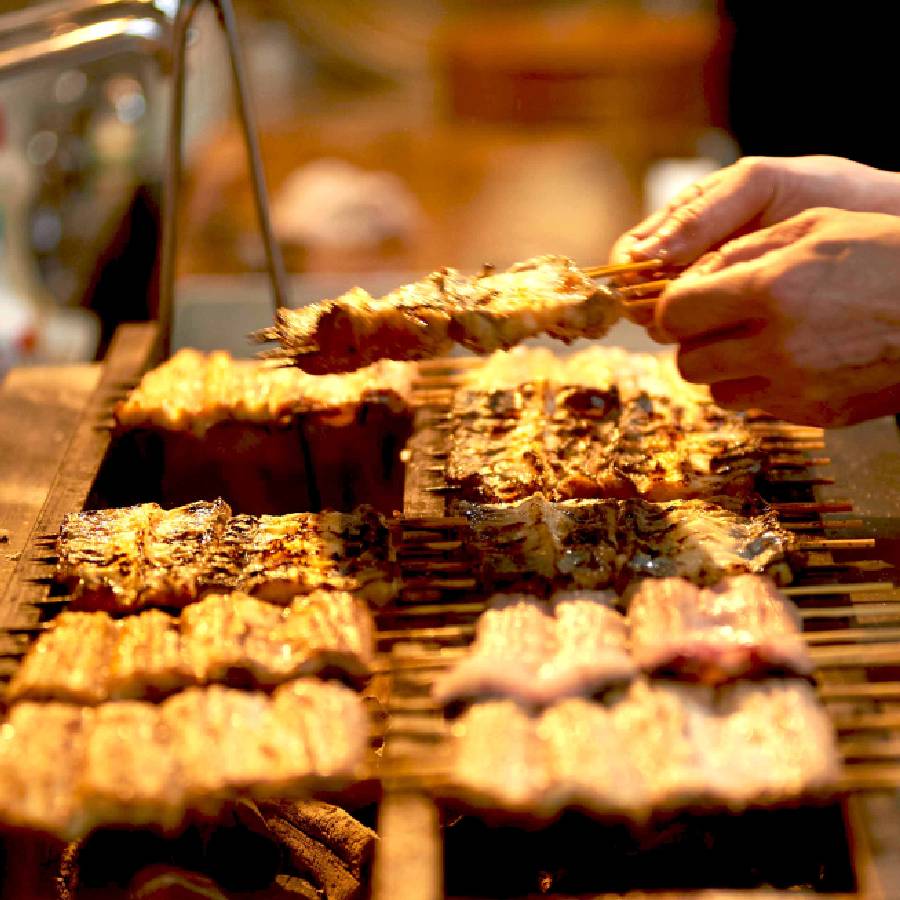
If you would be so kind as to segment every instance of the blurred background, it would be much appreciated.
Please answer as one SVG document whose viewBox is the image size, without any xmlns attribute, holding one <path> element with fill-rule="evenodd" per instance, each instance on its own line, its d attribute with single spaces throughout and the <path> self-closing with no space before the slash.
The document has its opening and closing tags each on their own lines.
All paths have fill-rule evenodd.
<svg viewBox="0 0 900 900">
<path fill-rule="evenodd" d="M 544 0 L 239 0 L 240 27 L 258 116 L 275 222 L 293 280 L 293 302 L 305 302 L 358 284 L 377 291 L 445 264 L 473 270 L 486 261 L 501 265 L 538 253 L 564 253 L 583 264 L 602 263 L 615 236 L 687 182 L 744 154 L 834 152 L 893 169 L 899 160 L 882 98 L 892 84 L 889 13 L 879 3 L 830 4 L 693 0 Z M 102 352 L 117 322 L 153 316 L 158 290 L 157 264 L 167 83 L 146 59 L 121 55 L 77 69 L 52 70 L 0 83 L 0 368 L 33 360 L 90 358 Z M 177 342 L 228 346 L 267 316 L 262 253 L 233 106 L 223 43 L 210 10 L 203 11 L 191 38 L 188 100 L 187 191 L 180 217 Z M 0 12 L 29 4 L 0 2 Z"/>
</svg>

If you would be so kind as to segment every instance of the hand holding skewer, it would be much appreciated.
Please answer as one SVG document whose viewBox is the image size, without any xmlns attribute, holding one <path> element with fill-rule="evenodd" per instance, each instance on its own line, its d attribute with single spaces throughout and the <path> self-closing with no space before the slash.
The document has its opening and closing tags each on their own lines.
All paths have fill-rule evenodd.
<svg viewBox="0 0 900 900">
<path fill-rule="evenodd" d="M 663 289 L 660 298 L 639 310 L 655 338 L 679 343 L 679 367 L 688 380 L 709 384 L 718 403 L 734 408 L 756 407 L 792 421 L 833 426 L 900 411 L 900 176 L 839 159 L 813 157 L 790 160 L 747 159 L 705 178 L 621 238 L 613 249 L 613 264 L 646 264 L 651 272 L 689 267 L 669 286 L 660 280 L 622 289 L 626 295 Z"/>
</svg>

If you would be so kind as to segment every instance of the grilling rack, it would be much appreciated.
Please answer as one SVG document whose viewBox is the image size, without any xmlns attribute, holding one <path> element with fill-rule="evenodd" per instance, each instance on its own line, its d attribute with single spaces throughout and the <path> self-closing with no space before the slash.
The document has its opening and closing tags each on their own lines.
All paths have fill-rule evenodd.
<svg viewBox="0 0 900 900">
<path fill-rule="evenodd" d="M 409 445 L 400 555 L 405 587 L 400 603 L 382 614 L 379 633 L 388 701 L 382 766 L 381 845 L 376 864 L 374 897 L 440 897 L 447 893 L 483 895 L 532 892 L 597 895 L 637 887 L 678 890 L 677 896 L 711 896 L 682 879 L 689 865 L 710 866 L 711 856 L 681 847 L 687 858 L 675 866 L 672 884 L 654 875 L 647 884 L 596 884 L 570 872 L 574 857 L 563 848 L 573 842 L 582 857 L 590 841 L 622 840 L 619 833 L 571 814 L 537 834 L 485 827 L 479 820 L 443 808 L 432 799 L 432 788 L 442 777 L 441 758 L 448 735 L 446 723 L 429 695 L 434 677 L 464 654 L 474 634 L 474 622 L 486 606 L 465 547 L 465 520 L 446 515 L 451 491 L 443 479 L 447 414 L 463 372 L 475 359 L 459 358 L 422 362 L 414 388 L 418 409 L 414 436 Z M 769 454 L 763 491 L 778 511 L 783 525 L 797 534 L 803 565 L 784 592 L 796 602 L 815 664 L 818 693 L 834 723 L 844 764 L 842 801 L 832 808 L 746 814 L 747 832 L 732 821 L 696 819 L 673 827 L 697 830 L 706 842 L 719 828 L 729 832 L 728 841 L 750 842 L 758 857 L 770 853 L 775 859 L 750 861 L 726 848 L 722 865 L 745 865 L 755 871 L 735 897 L 789 896 L 767 888 L 748 890 L 750 879 L 797 888 L 782 862 L 793 854 L 800 882 L 813 884 L 816 897 L 900 897 L 900 871 L 889 847 L 897 851 L 900 815 L 894 790 L 900 786 L 900 599 L 889 564 L 870 558 L 876 540 L 861 533 L 863 521 L 851 517 L 853 502 L 818 498 L 817 489 L 835 482 L 814 472 L 829 463 L 821 429 L 792 426 L 758 414 L 750 424 Z M 486 878 L 484 869 L 507 866 L 528 868 L 531 855 L 536 859 L 532 882 Z M 661 863 L 658 848 L 645 858 L 648 867 Z M 475 878 L 460 877 L 460 868 L 484 870 Z M 624 864 L 620 879 L 636 874 Z M 835 832 L 846 828 L 847 836 L 835 842 Z M 847 867 L 841 870 L 841 842 Z M 563 875 L 551 871 L 555 860 Z"/>
<path fill-rule="evenodd" d="M 797 602 L 817 668 L 819 694 L 833 718 L 845 763 L 844 796 L 839 809 L 801 810 L 774 828 L 775 841 L 784 838 L 788 856 L 798 848 L 808 864 L 829 860 L 827 885 L 820 881 L 817 897 L 890 898 L 900 896 L 900 813 L 893 790 L 900 786 L 900 597 L 881 562 L 859 557 L 874 548 L 874 539 L 859 535 L 860 520 L 833 517 L 853 513 L 850 501 L 818 501 L 814 489 L 832 483 L 810 471 L 828 460 L 809 455 L 825 449 L 821 433 L 761 419 L 753 425 L 770 450 L 770 486 L 786 526 L 802 535 L 806 564 L 787 593 Z M 446 516 L 446 488 L 442 476 L 440 424 L 466 360 L 422 362 L 416 392 L 421 406 L 409 454 L 404 514 L 399 521 L 405 588 L 400 602 L 380 615 L 378 635 L 382 664 L 371 689 L 385 713 L 373 715 L 373 743 L 384 751 L 371 759 L 372 775 L 381 780 L 380 844 L 373 895 L 380 899 L 441 897 L 456 861 L 460 845 L 467 851 L 490 835 L 470 820 L 456 829 L 471 832 L 460 840 L 428 792 L 433 760 L 445 736 L 440 714 L 427 693 L 434 674 L 465 650 L 484 604 L 464 551 L 463 522 Z M 10 677 L 49 604 L 53 562 L 46 545 L 66 513 L 83 508 L 110 443 L 112 404 L 133 387 L 144 370 L 168 353 L 174 297 L 177 210 L 181 178 L 186 49 L 191 23 L 202 0 L 61 0 L 0 18 L 0 75 L 16 73 L 58 61 L 76 63 L 126 49 L 148 53 L 173 76 L 166 162 L 159 325 L 120 328 L 96 386 L 67 433 L 62 452 L 38 465 L 51 490 L 28 524 L 22 550 L 0 565 L 0 573 L 11 577 L 0 599 L 0 681 Z M 286 305 L 286 280 L 278 246 L 272 237 L 265 183 L 230 0 L 211 0 L 226 38 L 275 307 Z M 541 834 L 524 837 L 516 831 L 504 846 L 514 864 L 522 863 L 522 847 L 540 853 Z M 556 842 L 598 837 L 577 822 L 556 825 Z M 771 897 L 789 894 L 762 889 L 715 896 Z M 543 893 L 557 889 L 554 872 L 539 882 Z M 761 837 L 751 829 L 741 839 Z"/>
<path fill-rule="evenodd" d="M 760 417 L 752 425 L 770 450 L 771 483 L 765 489 L 779 506 L 783 520 L 803 541 L 806 564 L 787 591 L 798 604 L 816 663 L 820 696 L 833 716 L 845 762 L 844 797 L 837 806 L 797 811 L 777 819 L 742 816 L 713 826 L 721 830 L 756 821 L 755 828 L 730 839 L 753 841 L 768 832 L 770 846 L 777 837 L 803 859 L 803 877 L 793 883 L 816 883 L 819 897 L 895 898 L 900 880 L 900 815 L 893 790 L 900 786 L 900 598 L 889 566 L 869 557 L 874 545 L 848 501 L 816 498 L 815 490 L 832 482 L 811 471 L 827 462 L 820 430 L 790 426 Z M 375 898 L 438 897 L 455 885 L 461 853 L 500 834 L 507 843 L 494 850 L 523 865 L 523 842 L 536 857 L 548 840 L 556 847 L 574 840 L 610 840 L 609 831 L 575 818 L 534 833 L 484 830 L 475 818 L 454 819 L 431 798 L 431 782 L 444 734 L 441 716 L 428 700 L 433 675 L 462 652 L 472 637 L 474 620 L 484 607 L 465 548 L 463 520 L 448 517 L 441 448 L 447 408 L 467 359 L 421 362 L 414 390 L 416 429 L 408 448 L 405 508 L 397 523 L 404 588 L 398 602 L 378 615 L 379 667 L 369 692 L 373 697 L 371 780 L 380 782 L 380 850 L 375 864 Z M 76 415 L 69 409 L 66 440 L 28 476 L 50 488 L 44 505 L 36 509 L 22 538 L 9 542 L 14 560 L 0 558 L 0 575 L 9 572 L 9 582 L 0 597 L 0 679 L 9 679 L 42 620 L 60 608 L 51 593 L 54 561 L 50 545 L 65 514 L 83 508 L 112 441 L 112 405 L 126 394 L 155 360 L 159 344 L 154 324 L 122 327 L 115 337 L 97 383 Z M 780 872 L 763 871 L 754 883 L 779 883 Z M 808 873 L 823 864 L 828 877 L 819 882 Z M 735 897 L 781 896 L 743 891 Z M 545 888 L 551 892 L 558 886 L 550 872 Z M 603 894 L 594 887 L 586 888 L 591 897 Z M 732 864 L 727 852 L 719 862 Z"/>
</svg>

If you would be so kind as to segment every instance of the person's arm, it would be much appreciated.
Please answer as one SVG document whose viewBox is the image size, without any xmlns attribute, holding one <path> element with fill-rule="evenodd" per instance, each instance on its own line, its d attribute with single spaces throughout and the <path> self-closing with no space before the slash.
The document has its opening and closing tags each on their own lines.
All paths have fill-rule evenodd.
<svg viewBox="0 0 900 900">
<path fill-rule="evenodd" d="M 814 208 L 736 239 L 702 257 L 669 286 L 656 306 L 655 333 L 663 339 L 679 342 L 678 364 L 687 380 L 711 385 L 713 396 L 722 406 L 761 409 L 795 422 L 835 426 L 900 411 L 900 216 Z"/>
<path fill-rule="evenodd" d="M 738 235 L 778 223 L 810 208 L 830 207 L 863 212 L 879 212 L 900 215 L 900 174 L 883 171 L 837 157 L 811 156 L 795 158 L 748 157 L 693 184 L 666 206 L 623 235 L 612 249 L 612 262 L 661 257 L 673 265 L 688 265 L 707 251 Z"/>
</svg>

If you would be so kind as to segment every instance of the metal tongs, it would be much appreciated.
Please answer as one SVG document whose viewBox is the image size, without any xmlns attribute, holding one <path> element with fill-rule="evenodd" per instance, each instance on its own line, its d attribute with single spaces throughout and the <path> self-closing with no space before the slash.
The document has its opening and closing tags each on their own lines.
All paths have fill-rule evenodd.
<svg viewBox="0 0 900 900">
<path fill-rule="evenodd" d="M 183 166 L 182 152 L 186 78 L 186 53 L 191 25 L 202 0 L 56 0 L 0 16 L 0 77 L 17 74 L 54 64 L 77 65 L 125 52 L 138 52 L 155 60 L 163 72 L 171 73 L 172 87 L 164 181 L 160 299 L 158 316 L 157 355 L 169 355 L 174 300 L 177 239 L 177 218 Z M 286 276 L 282 257 L 271 227 L 268 198 L 256 126 L 249 95 L 245 66 L 241 57 L 236 20 L 231 0 L 210 0 L 226 38 L 238 112 L 246 148 L 254 197 L 265 249 L 273 302 L 275 310 L 287 304 Z"/>
</svg>

